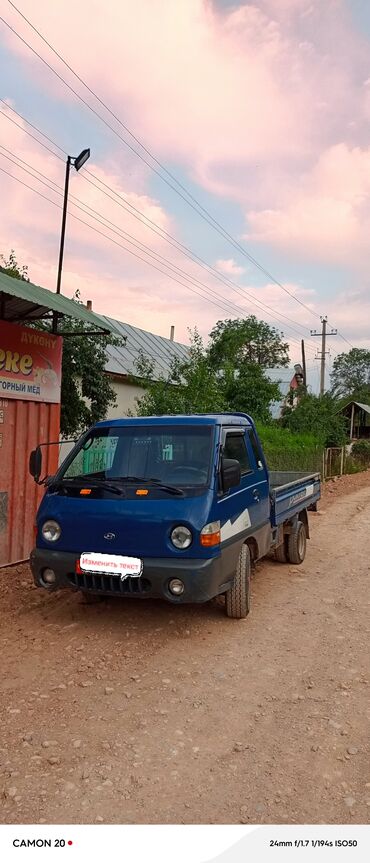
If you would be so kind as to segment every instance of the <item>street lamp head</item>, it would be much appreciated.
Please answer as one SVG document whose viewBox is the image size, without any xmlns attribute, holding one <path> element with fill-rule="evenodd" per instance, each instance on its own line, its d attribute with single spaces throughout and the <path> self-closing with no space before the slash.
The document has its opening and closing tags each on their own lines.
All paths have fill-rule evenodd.
<svg viewBox="0 0 370 863">
<path fill-rule="evenodd" d="M 74 160 L 74 166 L 77 172 L 78 171 L 79 171 L 81 167 L 85 164 L 90 157 L 90 149 L 88 148 L 81 151 L 81 152 Z"/>
</svg>

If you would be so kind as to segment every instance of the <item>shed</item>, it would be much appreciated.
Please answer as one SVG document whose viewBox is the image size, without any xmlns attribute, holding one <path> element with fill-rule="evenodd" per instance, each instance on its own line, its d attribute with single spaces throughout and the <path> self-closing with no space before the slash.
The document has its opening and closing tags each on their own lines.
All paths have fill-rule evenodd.
<svg viewBox="0 0 370 863">
<path fill-rule="evenodd" d="M 349 426 L 349 434 L 351 440 L 364 439 L 370 439 L 370 405 L 368 405 L 354 401 L 350 401 L 348 404 L 341 408 L 338 412 L 348 420 Z"/>
</svg>

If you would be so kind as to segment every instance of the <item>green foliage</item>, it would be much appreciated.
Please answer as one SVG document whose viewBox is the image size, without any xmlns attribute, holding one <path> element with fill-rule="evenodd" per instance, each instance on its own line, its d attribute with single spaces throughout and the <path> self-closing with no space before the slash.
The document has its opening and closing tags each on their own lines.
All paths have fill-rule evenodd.
<svg viewBox="0 0 370 863">
<path fill-rule="evenodd" d="M 206 349 L 197 330 L 190 332 L 190 348 L 189 359 L 185 361 L 172 360 L 168 377 L 153 381 L 155 365 L 142 354 L 137 362 L 135 382 L 145 387 L 145 395 L 137 401 L 139 415 L 221 412 L 226 411 L 240 411 L 249 413 L 266 423 L 271 421 L 269 407 L 272 402 L 280 399 L 280 392 L 278 383 L 270 381 L 265 375 L 263 365 L 249 360 L 246 356 L 244 349 L 231 351 L 231 343 L 227 326 L 231 324 L 231 337 L 235 335 L 234 321 L 219 323 L 212 332 L 210 345 Z M 274 350 L 278 351 L 273 334 Z M 283 358 L 285 349 L 280 354 L 280 362 Z M 218 338 L 222 343 L 219 352 Z"/>
<path fill-rule="evenodd" d="M 344 446 L 347 436 L 345 419 L 338 414 L 338 403 L 329 392 L 321 396 L 317 396 L 310 394 L 305 394 L 295 409 L 289 406 L 284 408 L 281 420 L 281 425 L 295 433 L 305 433 L 308 429 L 315 430 L 315 435 L 322 445 L 326 447 Z"/>
<path fill-rule="evenodd" d="M 279 384 L 267 378 L 262 367 L 252 363 L 243 363 L 235 376 L 229 369 L 229 375 L 225 374 L 224 386 L 225 410 L 246 412 L 256 418 L 265 423 L 271 422 L 270 404 L 281 399 Z"/>
<path fill-rule="evenodd" d="M 315 471 L 321 471 L 322 467 L 323 445 L 312 433 L 293 433 L 288 428 L 283 428 L 275 422 L 267 426 L 257 423 L 258 432 L 270 470 Z"/>
<path fill-rule="evenodd" d="M 347 456 L 345 460 L 345 471 L 344 469 L 345 474 L 356 474 L 366 469 L 362 463 L 356 460 L 351 456 Z"/>
<path fill-rule="evenodd" d="M 358 462 L 362 465 L 366 466 L 370 466 L 370 440 L 362 440 L 354 443 L 351 449 L 351 456 Z"/>
<path fill-rule="evenodd" d="M 138 412 L 140 416 L 150 415 L 215 412 L 224 410 L 224 393 L 222 384 L 210 363 L 200 335 L 195 331 L 191 336 L 191 343 L 188 361 L 180 361 L 175 358 L 171 363 L 169 377 L 153 381 L 154 364 L 142 354 L 136 364 L 137 377 L 135 382 L 146 389 L 144 396 L 138 400 Z"/>
<path fill-rule="evenodd" d="M 94 331 L 94 326 L 75 319 L 67 319 L 66 327 L 70 333 L 83 331 L 86 335 L 80 336 L 66 336 L 63 340 L 62 378 L 61 397 L 61 433 L 64 437 L 75 436 L 94 423 L 106 417 L 109 408 L 116 404 L 116 395 L 105 372 L 107 345 L 120 346 L 124 344 L 126 340 L 113 335 L 99 335 L 89 336 L 89 332 Z M 75 292 L 73 299 L 76 303 L 81 303 L 79 292 Z"/>
<path fill-rule="evenodd" d="M 28 267 L 24 265 L 19 265 L 16 258 L 13 248 L 10 252 L 8 260 L 0 253 L 0 271 L 4 272 L 9 276 L 13 278 L 20 279 L 24 281 L 29 282 L 30 280 L 28 276 Z"/>
<path fill-rule="evenodd" d="M 331 375 L 332 393 L 338 397 L 351 397 L 359 401 L 367 403 L 366 399 L 370 399 L 370 350 L 354 348 L 347 353 L 342 353 L 335 358 Z"/>
<path fill-rule="evenodd" d="M 244 319 L 218 321 L 210 334 L 209 358 L 214 368 L 221 368 L 225 362 L 232 362 L 235 367 L 239 368 L 244 364 L 257 364 L 265 368 L 271 368 L 287 366 L 289 362 L 289 345 L 282 341 L 280 332 L 263 321 L 259 321 L 253 314 Z"/>
</svg>

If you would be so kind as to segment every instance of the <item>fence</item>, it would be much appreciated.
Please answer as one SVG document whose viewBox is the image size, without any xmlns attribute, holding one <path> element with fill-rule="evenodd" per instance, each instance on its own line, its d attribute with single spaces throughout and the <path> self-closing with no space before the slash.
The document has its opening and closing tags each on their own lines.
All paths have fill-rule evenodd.
<svg viewBox="0 0 370 863">
<path fill-rule="evenodd" d="M 323 450 L 320 448 L 299 448 L 292 450 L 287 449 L 283 450 L 277 450 L 272 446 L 265 444 L 264 449 L 269 470 L 278 471 L 318 472 L 322 473 L 323 467 Z"/>
<path fill-rule="evenodd" d="M 324 455 L 322 472 L 324 479 L 329 479 L 336 476 L 342 476 L 345 471 L 345 466 L 346 458 L 345 447 L 337 448 L 326 448 Z"/>
</svg>

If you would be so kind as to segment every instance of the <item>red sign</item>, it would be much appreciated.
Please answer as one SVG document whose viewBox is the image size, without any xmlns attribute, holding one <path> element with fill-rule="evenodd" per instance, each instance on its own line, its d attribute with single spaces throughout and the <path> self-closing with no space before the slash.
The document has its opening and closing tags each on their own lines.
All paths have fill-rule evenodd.
<svg viewBox="0 0 370 863">
<path fill-rule="evenodd" d="M 41 402 L 49 402 L 56 403 L 60 402 L 62 354 L 62 338 L 48 332 L 24 327 L 0 321 L 0 397 Z"/>
</svg>

